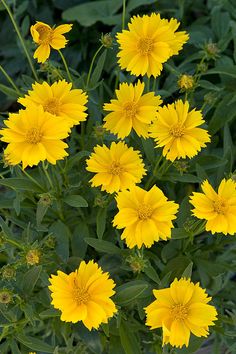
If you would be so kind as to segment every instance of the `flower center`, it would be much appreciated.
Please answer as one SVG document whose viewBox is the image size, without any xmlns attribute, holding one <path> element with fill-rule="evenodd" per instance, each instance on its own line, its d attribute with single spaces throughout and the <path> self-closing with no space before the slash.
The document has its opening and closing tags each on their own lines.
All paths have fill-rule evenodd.
<svg viewBox="0 0 236 354">
<path fill-rule="evenodd" d="M 171 309 L 171 316 L 173 319 L 174 320 L 181 320 L 186 319 L 186 318 L 188 315 L 188 307 L 184 306 L 186 305 L 179 304 L 175 304 Z"/>
<path fill-rule="evenodd" d="M 153 49 L 153 40 L 147 37 L 142 37 L 144 38 L 140 38 L 138 42 L 137 47 L 141 55 L 148 55 Z"/>
<path fill-rule="evenodd" d="M 142 220 L 145 220 L 151 217 L 153 210 L 152 208 L 146 205 L 140 205 L 138 208 L 138 218 Z"/>
<path fill-rule="evenodd" d="M 170 132 L 170 133 L 173 137 L 178 138 L 182 136 L 183 134 L 184 136 L 184 133 L 185 127 L 179 124 L 174 125 L 176 126 L 171 127 Z"/>
<path fill-rule="evenodd" d="M 45 104 L 43 106 L 44 110 L 54 115 L 59 115 L 60 111 L 60 105 L 61 105 L 59 100 L 55 98 L 50 98 L 52 99 L 47 100 Z"/>
<path fill-rule="evenodd" d="M 53 33 L 53 30 L 45 26 L 40 26 L 37 29 L 38 34 L 39 32 L 39 44 L 49 44 L 51 41 Z"/>
<path fill-rule="evenodd" d="M 112 162 L 111 166 L 110 167 L 110 171 L 109 169 L 110 174 L 114 175 L 118 175 L 118 176 L 124 172 L 124 169 L 119 162 Z"/>
<path fill-rule="evenodd" d="M 218 214 L 223 214 L 223 216 L 226 212 L 227 206 L 225 202 L 220 199 L 216 201 L 213 204 L 214 211 Z"/>
<path fill-rule="evenodd" d="M 74 283 L 73 296 L 74 299 L 78 306 L 79 305 L 84 304 L 88 302 L 90 299 L 90 295 L 87 290 L 88 289 L 79 287 L 76 279 L 74 279 Z"/>
<path fill-rule="evenodd" d="M 137 104 L 136 104 L 133 102 L 128 102 L 124 104 L 123 108 L 126 118 L 132 119 L 135 118 L 136 114 L 137 114 L 138 108 Z"/>
<path fill-rule="evenodd" d="M 37 143 L 41 142 L 43 134 L 42 133 L 39 128 L 32 128 L 28 130 L 26 134 L 26 142 L 30 144 L 39 144 Z"/>
</svg>

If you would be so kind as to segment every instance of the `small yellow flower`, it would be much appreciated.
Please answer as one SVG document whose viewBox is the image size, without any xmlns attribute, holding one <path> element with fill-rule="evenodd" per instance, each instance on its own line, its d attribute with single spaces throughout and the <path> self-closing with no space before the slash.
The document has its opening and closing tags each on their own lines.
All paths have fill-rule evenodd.
<svg viewBox="0 0 236 354">
<path fill-rule="evenodd" d="M 182 75 L 181 75 L 178 81 L 178 87 L 179 85 L 180 89 L 185 90 L 189 90 L 193 88 L 195 81 L 194 82 L 194 77 L 191 75 L 184 74 Z"/>
<path fill-rule="evenodd" d="M 119 88 L 116 92 L 117 99 L 113 99 L 110 103 L 104 105 L 104 111 L 113 111 L 104 118 L 105 123 L 104 127 L 113 133 L 118 135 L 118 137 L 122 139 L 128 136 L 133 128 L 138 136 L 148 137 L 149 124 L 155 119 L 158 106 L 162 103 L 160 96 L 155 96 L 155 92 L 150 92 L 146 94 L 143 94 L 145 84 L 138 81 L 136 85 L 124 83 L 120 84 Z"/>
<path fill-rule="evenodd" d="M 37 21 L 35 25 L 32 25 L 30 29 L 32 37 L 34 41 L 38 46 L 34 54 L 34 58 L 38 60 L 39 63 L 43 63 L 49 58 L 50 54 L 50 47 L 56 50 L 61 49 L 65 47 L 68 41 L 66 39 L 63 34 L 68 32 L 72 29 L 72 24 L 64 24 L 59 26 L 55 28 L 51 28 L 49 25 L 42 22 Z"/>
<path fill-rule="evenodd" d="M 200 151 L 202 147 L 205 147 L 207 142 L 210 142 L 210 137 L 207 130 L 197 127 L 205 123 L 202 117 L 201 111 L 197 111 L 194 109 L 189 112 L 189 103 L 179 100 L 174 103 L 163 107 L 160 107 L 157 114 L 157 118 L 151 126 L 150 129 L 150 136 L 155 139 L 157 147 L 164 147 L 163 154 L 167 159 L 173 161 L 176 159 L 184 158 L 188 157 L 191 158 L 196 155 Z"/>
<path fill-rule="evenodd" d="M 26 263 L 29 265 L 35 265 L 39 263 L 40 262 L 41 252 L 37 249 L 32 249 L 28 251 L 26 255 Z"/>
<path fill-rule="evenodd" d="M 87 114 L 85 112 L 87 108 L 86 106 L 88 99 L 87 94 L 80 89 L 72 89 L 72 84 L 68 83 L 64 80 L 60 80 L 55 82 L 50 86 L 47 82 L 40 83 L 36 83 L 32 85 L 32 90 L 29 90 L 26 96 L 18 99 L 18 102 L 22 104 L 24 107 L 28 107 L 34 105 L 38 106 L 39 105 L 43 106 L 44 111 L 48 112 L 58 117 L 62 117 L 65 121 L 67 120 L 70 127 L 79 123 L 86 120 Z"/>
<path fill-rule="evenodd" d="M 109 273 L 104 273 L 97 263 L 90 261 L 86 264 L 83 260 L 78 269 L 68 275 L 60 271 L 57 272 L 57 276 L 51 274 L 49 290 L 51 290 L 52 304 L 55 308 L 61 310 L 61 320 L 63 321 L 76 323 L 81 320 L 90 331 L 93 328 L 97 329 L 101 323 L 108 323 L 108 319 L 114 315 L 117 311 L 114 302 L 109 298 L 116 293 L 113 289 L 115 285 L 114 281 L 109 278 Z"/>
<path fill-rule="evenodd" d="M 125 240 L 128 247 L 132 248 L 136 246 L 141 249 L 142 245 L 146 247 L 151 247 L 155 241 L 166 240 L 171 237 L 171 228 L 173 228 L 172 220 L 176 219 L 176 215 L 178 208 L 178 204 L 168 200 L 163 193 L 157 186 L 153 186 L 149 191 L 147 191 L 137 186 L 133 186 L 129 191 L 122 191 L 116 196 L 117 206 L 119 210 L 113 221 L 114 226 L 119 229 L 124 229 L 121 238 Z"/>
<path fill-rule="evenodd" d="M 24 169 L 28 166 L 38 165 L 40 161 L 46 160 L 52 164 L 56 164 L 56 161 L 62 159 L 69 154 L 64 150 L 69 146 L 61 140 L 68 136 L 70 128 L 64 119 L 55 117 L 47 112 L 44 112 L 42 106 L 33 106 L 14 114 L 9 114 L 9 119 L 4 121 L 7 128 L 0 130 L 1 140 L 9 144 L 8 145 L 4 152 L 7 154 L 8 160 L 11 165 L 22 163 Z"/>
<path fill-rule="evenodd" d="M 91 180 L 93 187 L 101 186 L 101 190 L 110 193 L 117 192 L 120 190 L 127 189 L 137 183 L 141 182 L 142 177 L 146 174 L 143 161 L 140 156 L 140 152 L 128 147 L 124 142 L 117 142 L 119 143 L 112 142 L 110 148 L 104 145 L 102 146 L 97 145 L 87 162 L 87 170 L 96 174 Z"/>
<path fill-rule="evenodd" d="M 207 337 L 209 333 L 209 326 L 213 326 L 214 322 L 217 318 L 217 312 L 214 306 L 207 304 L 212 299 L 206 294 L 205 290 L 200 287 L 199 283 L 194 284 L 190 279 L 181 278 L 180 280 L 175 279 L 172 283 L 169 288 L 157 290 L 153 290 L 156 300 L 149 305 L 145 309 L 147 316 L 146 325 L 151 327 L 151 329 L 162 328 L 163 330 L 163 345 L 169 343 L 174 347 L 178 347 L 182 348 L 184 344 L 188 347 L 191 332 L 198 337 Z"/>
<path fill-rule="evenodd" d="M 122 32 L 117 34 L 117 41 L 120 46 L 118 54 L 119 60 L 119 64 L 121 68 L 131 72 L 131 74 L 138 76 L 147 74 L 148 78 L 152 75 L 155 77 L 159 76 L 164 63 L 172 56 L 177 54 L 182 48 L 184 43 L 188 40 L 189 36 L 186 32 L 176 32 L 180 24 L 176 19 L 167 20 L 165 19 L 161 19 L 159 14 L 152 13 L 151 15 L 135 16 L 133 17 L 128 25 L 128 30 L 123 30 Z"/>
<path fill-rule="evenodd" d="M 190 199 L 190 203 L 195 207 L 192 211 L 194 216 L 200 219 L 203 219 L 207 221 L 206 226 L 206 231 L 210 231 L 212 234 L 219 233 L 234 235 L 236 232 L 236 183 L 231 179 L 227 180 L 223 179 L 220 184 L 218 188 L 218 192 L 215 191 L 206 179 L 201 186 L 203 193 L 194 192 Z"/>
</svg>

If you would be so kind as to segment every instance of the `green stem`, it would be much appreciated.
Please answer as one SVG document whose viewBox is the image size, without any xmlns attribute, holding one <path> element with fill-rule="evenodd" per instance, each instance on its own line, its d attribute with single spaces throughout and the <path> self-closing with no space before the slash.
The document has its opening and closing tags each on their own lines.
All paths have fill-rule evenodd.
<svg viewBox="0 0 236 354">
<path fill-rule="evenodd" d="M 123 31 L 125 27 L 125 23 L 126 11 L 126 0 L 123 0 L 123 5 L 122 20 L 122 29 Z"/>
<path fill-rule="evenodd" d="M 103 47 L 103 43 L 98 49 L 94 55 L 91 62 L 88 75 L 86 83 L 86 88 L 88 88 L 88 86 L 90 79 L 94 62 L 97 56 Z"/>
<path fill-rule="evenodd" d="M 21 95 L 21 93 L 11 78 L 0 64 L 0 69 L 3 74 L 6 78 L 10 84 L 14 89 L 19 96 Z"/>
<path fill-rule="evenodd" d="M 73 85 L 73 81 L 71 75 L 69 71 L 69 69 L 64 56 L 60 50 L 58 50 L 59 53 L 63 62 L 65 69 L 69 80 Z"/>
<path fill-rule="evenodd" d="M 40 184 L 38 183 L 36 179 L 35 179 L 22 168 L 21 167 L 21 171 L 35 184 L 43 191 L 44 190 Z"/>
<path fill-rule="evenodd" d="M 54 189 L 54 187 L 51 179 L 49 175 L 47 170 L 47 166 L 45 164 L 43 160 L 42 164 L 45 175 L 47 179 L 52 190 Z"/>
<path fill-rule="evenodd" d="M 33 74 L 36 80 L 37 81 L 38 81 L 38 77 L 32 62 L 31 57 L 28 51 L 23 38 L 21 34 L 17 24 L 10 9 L 6 3 L 5 0 L 1 0 L 2 3 L 8 13 L 9 16 L 15 29 L 22 46 L 22 47 L 24 51 L 28 61 Z"/>
<path fill-rule="evenodd" d="M 14 240 L 6 238 L 4 238 L 4 241 L 22 250 L 25 248 L 21 245 L 21 244 Z"/>
<path fill-rule="evenodd" d="M 162 152 L 154 167 L 152 175 L 151 175 L 145 185 L 145 189 L 148 190 L 151 185 L 151 183 L 155 181 L 156 173 L 160 163 L 161 162 L 163 157 Z"/>
</svg>

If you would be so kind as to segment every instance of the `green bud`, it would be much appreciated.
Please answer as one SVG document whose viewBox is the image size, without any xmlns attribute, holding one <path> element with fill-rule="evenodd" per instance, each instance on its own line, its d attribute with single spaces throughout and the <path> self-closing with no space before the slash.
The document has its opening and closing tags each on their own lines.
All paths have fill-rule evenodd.
<svg viewBox="0 0 236 354">
<path fill-rule="evenodd" d="M 12 292 L 6 289 L 2 289 L 1 291 L 0 289 L 0 303 L 3 304 L 8 304 L 12 301 L 13 295 L 12 297 Z"/>
<path fill-rule="evenodd" d="M 7 265 L 3 266 L 1 270 L 2 278 L 7 280 L 14 279 L 15 279 L 16 272 L 15 268 L 10 265 Z"/>
<path fill-rule="evenodd" d="M 108 48 L 112 48 L 113 43 L 113 39 L 111 35 L 111 34 L 108 33 L 104 35 L 102 34 L 100 41 L 103 45 L 104 47 Z"/>
</svg>

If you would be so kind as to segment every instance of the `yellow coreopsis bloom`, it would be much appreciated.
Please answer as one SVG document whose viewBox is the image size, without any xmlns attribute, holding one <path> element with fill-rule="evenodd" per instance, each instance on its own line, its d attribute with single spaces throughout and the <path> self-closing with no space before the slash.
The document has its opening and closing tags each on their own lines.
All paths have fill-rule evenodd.
<svg viewBox="0 0 236 354">
<path fill-rule="evenodd" d="M 7 156 L 10 165 L 15 165 L 22 162 L 23 168 L 30 166 L 37 165 L 41 161 L 47 160 L 50 164 L 56 164 L 56 161 L 64 158 L 68 153 L 64 150 L 69 146 L 60 139 L 66 138 L 69 134 L 69 128 L 68 123 L 61 118 L 57 118 L 46 112 L 44 112 L 42 106 L 32 106 L 25 110 L 21 110 L 16 114 L 9 114 L 9 119 L 4 121 L 7 128 L 0 130 L 1 140 L 8 143 L 8 145 L 4 152 Z"/>
<path fill-rule="evenodd" d="M 63 321 L 76 323 L 76 322 L 81 321 L 90 330 L 93 328 L 97 329 L 101 323 L 107 323 L 109 318 L 113 316 L 117 311 L 114 302 L 109 298 L 116 293 L 113 289 L 115 285 L 114 281 L 109 278 L 109 273 L 104 273 L 97 263 L 90 261 L 86 264 L 83 260 L 78 269 L 68 275 L 58 270 L 57 275 L 51 275 L 49 288 L 52 293 L 52 305 L 61 311 L 61 320 Z"/>
<path fill-rule="evenodd" d="M 175 279 L 172 283 L 169 288 L 157 290 L 153 290 L 156 300 L 149 305 L 145 309 L 147 316 L 146 325 L 151 327 L 151 329 L 162 328 L 163 330 L 163 345 L 169 343 L 173 346 L 182 348 L 184 345 L 189 346 L 190 333 L 192 333 L 198 337 L 207 337 L 209 333 L 209 326 L 213 326 L 214 322 L 217 318 L 217 312 L 214 306 L 207 304 L 212 299 L 206 294 L 205 290 L 200 287 L 199 283 L 195 284 L 188 279 L 182 278 L 179 280 Z"/>
<path fill-rule="evenodd" d="M 195 207 L 192 211 L 194 216 L 198 217 L 197 218 L 206 220 L 206 231 L 210 231 L 212 234 L 219 233 L 234 235 L 236 232 L 236 183 L 231 179 L 227 180 L 223 179 L 220 184 L 218 188 L 218 192 L 214 191 L 214 190 L 207 180 L 203 182 L 201 187 L 203 191 L 203 193 L 194 192 L 190 199 L 190 203 Z"/>
<path fill-rule="evenodd" d="M 34 54 L 34 58 L 38 60 L 39 63 L 43 63 L 49 58 L 50 54 L 50 47 L 56 50 L 61 49 L 65 47 L 68 41 L 66 39 L 63 34 L 68 32 L 72 29 L 72 24 L 64 24 L 54 28 L 52 28 L 47 24 L 37 21 L 35 25 L 32 25 L 30 29 L 32 37 L 34 41 L 38 46 Z"/>
<path fill-rule="evenodd" d="M 118 53 L 119 61 L 121 68 L 131 72 L 134 75 L 144 75 L 157 77 L 160 73 L 163 67 L 163 63 L 167 61 L 172 56 L 177 54 L 182 49 L 183 45 L 190 38 L 186 32 L 176 32 L 180 24 L 174 18 L 169 21 L 165 19 L 161 19 L 159 14 L 152 13 L 151 15 L 135 16 L 133 17 L 128 25 L 128 30 L 124 30 L 120 33 L 117 34 L 117 41 L 120 45 L 120 49 Z"/>
<path fill-rule="evenodd" d="M 139 151 L 134 151 L 133 148 L 129 147 L 123 142 L 117 142 L 119 143 L 112 142 L 110 148 L 104 145 L 95 147 L 93 152 L 87 161 L 87 170 L 96 174 L 91 180 L 93 187 L 101 186 L 101 190 L 110 193 L 117 192 L 120 190 L 127 189 L 137 183 L 140 183 L 142 178 L 146 173 L 145 167 Z"/>
<path fill-rule="evenodd" d="M 104 110 L 111 111 L 104 119 L 105 122 L 104 127 L 113 133 L 118 135 L 118 137 L 122 139 L 126 137 L 130 134 L 132 128 L 136 131 L 137 135 L 145 138 L 148 137 L 149 124 L 155 119 L 158 106 L 162 103 L 160 96 L 155 96 L 155 92 L 150 92 L 146 94 L 143 94 L 145 84 L 138 81 L 136 85 L 124 83 L 120 84 L 119 88 L 116 92 L 117 99 L 113 99 L 110 103 L 104 105 Z"/>
<path fill-rule="evenodd" d="M 155 241 L 166 240 L 171 237 L 171 228 L 173 228 L 172 220 L 176 219 L 176 214 L 178 209 L 178 205 L 172 201 L 168 201 L 166 197 L 163 193 L 157 186 L 153 186 L 149 191 L 147 191 L 137 186 L 135 186 L 128 190 L 122 191 L 116 196 L 117 206 L 119 210 L 113 221 L 114 226 L 119 229 L 124 229 L 121 238 L 125 240 L 128 247 L 132 248 L 136 245 L 139 249 L 143 245 L 147 247 L 151 247 Z"/>
<path fill-rule="evenodd" d="M 158 147 L 164 147 L 163 154 L 168 160 L 174 161 L 175 159 L 186 158 L 191 158 L 196 155 L 200 151 L 202 147 L 205 147 L 207 142 L 210 142 L 210 137 L 207 130 L 198 127 L 206 122 L 203 120 L 201 111 L 193 110 L 189 111 L 189 103 L 179 100 L 174 103 L 160 108 L 158 109 L 157 118 L 151 126 L 150 129 L 150 136 L 155 139 L 156 145 Z"/>
<path fill-rule="evenodd" d="M 55 82 L 50 86 L 47 82 L 40 83 L 36 83 L 32 85 L 32 90 L 29 90 L 27 95 L 18 99 L 18 102 L 27 107 L 34 105 L 41 105 L 45 111 L 62 118 L 67 121 L 70 127 L 79 123 L 86 120 L 87 114 L 85 112 L 87 108 L 86 106 L 88 99 L 87 94 L 80 89 L 72 89 L 72 84 L 68 83 L 64 80 L 60 80 Z"/>
</svg>

